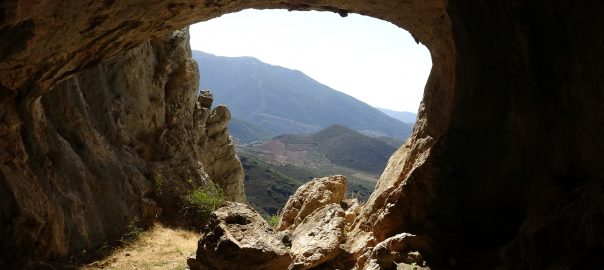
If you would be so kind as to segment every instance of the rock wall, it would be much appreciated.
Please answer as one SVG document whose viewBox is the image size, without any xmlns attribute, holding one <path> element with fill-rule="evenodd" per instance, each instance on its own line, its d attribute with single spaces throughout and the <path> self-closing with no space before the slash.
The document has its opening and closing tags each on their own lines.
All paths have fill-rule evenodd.
<svg viewBox="0 0 604 270">
<path fill-rule="evenodd" d="M 61 106 L 71 99 L 44 101 L 43 94 L 65 77 L 145 43 L 150 38 L 162 37 L 189 24 L 247 8 L 285 8 L 299 10 L 329 10 L 343 15 L 354 12 L 384 19 L 408 30 L 431 50 L 433 65 L 414 132 L 408 143 L 393 156 L 376 190 L 356 220 L 346 244 L 347 253 L 372 258 L 372 247 L 384 246 L 386 240 L 404 233 L 413 234 L 427 243 L 420 251 L 432 268 L 485 269 L 602 268 L 598 256 L 604 249 L 604 158 L 604 109 L 603 78 L 604 31 L 603 3 L 596 0 L 572 1 L 471 0 L 381 1 L 344 0 L 164 1 L 38 1 L 11 0 L 0 2 L 0 192 L 3 199 L 0 218 L 3 254 L 14 246 L 36 246 L 38 250 L 65 254 L 63 232 L 79 228 L 62 215 L 78 211 L 69 204 L 55 204 L 57 195 L 46 190 L 62 186 L 39 175 L 56 173 L 47 166 L 73 167 L 74 175 L 87 174 L 90 169 L 73 160 L 83 158 L 94 159 L 85 146 L 91 144 L 105 144 L 102 139 L 79 144 L 78 135 L 64 131 L 61 137 L 52 135 L 55 123 L 85 126 L 95 122 L 56 119 L 51 122 L 44 106 Z M 115 163 L 98 163 L 99 186 L 116 178 L 114 173 L 132 180 L 122 188 L 141 189 L 138 179 L 148 174 L 132 164 L 120 169 L 122 156 L 135 156 L 134 160 L 143 160 L 144 155 L 109 144 Z M 116 211 L 132 217 L 133 210 L 116 202 Z M 85 117 L 105 114 L 103 107 L 94 107 Z M 148 170 L 162 171 L 172 167 L 160 163 Z M 62 196 L 73 202 L 73 184 Z M 113 216 L 100 214 L 100 225 L 109 222 Z M 60 113 L 76 113 L 78 106 L 70 106 Z M 83 223 L 91 223 L 95 216 L 81 218 Z M 165 139 L 178 137 L 166 131 Z M 166 108 L 166 114 L 180 112 Z"/>
<path fill-rule="evenodd" d="M 41 258 L 56 258 L 94 248 L 106 242 L 118 239 L 126 232 L 127 226 L 138 220 L 145 221 L 162 215 L 171 220 L 177 215 L 179 198 L 196 186 L 213 180 L 223 186 L 228 200 L 243 201 L 243 171 L 226 127 L 231 115 L 225 107 L 210 108 L 207 100 L 197 102 L 198 66 L 191 58 L 187 30 L 179 30 L 165 37 L 146 42 L 99 65 L 84 70 L 60 82 L 30 103 L 3 95 L 2 153 L 0 166 L 1 224 L 0 251 L 4 258 L 30 256 Z"/>
<path fill-rule="evenodd" d="M 374 193 L 358 219 L 352 234 L 363 241 L 354 240 L 347 243 L 353 253 L 366 253 L 365 246 L 374 246 L 394 234 L 406 232 L 429 237 L 432 246 L 424 251 L 438 268 L 565 269 L 598 269 L 604 264 L 596 256 L 604 250 L 604 161 L 601 157 L 604 152 L 603 130 L 599 128 L 604 122 L 602 111 L 604 79 L 597 74 L 604 70 L 604 63 L 598 60 L 604 53 L 604 36 L 590 34 L 604 30 L 604 21 L 595 14 L 604 9 L 600 2 L 542 1 L 476 1 L 473 5 L 450 0 L 447 12 L 451 19 L 455 51 L 455 95 L 451 100 L 451 122 L 444 132 L 423 132 L 422 118 L 430 117 L 429 111 L 423 116 L 410 141 L 393 156 Z M 424 97 L 424 105 L 432 102 L 427 92 Z M 429 82 L 426 91 L 433 90 Z"/>
</svg>

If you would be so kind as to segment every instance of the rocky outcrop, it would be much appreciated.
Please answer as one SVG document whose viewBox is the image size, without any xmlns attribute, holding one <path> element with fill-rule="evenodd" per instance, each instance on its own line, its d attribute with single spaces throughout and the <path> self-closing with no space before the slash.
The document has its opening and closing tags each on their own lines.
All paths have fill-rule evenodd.
<svg viewBox="0 0 604 270">
<path fill-rule="evenodd" d="M 345 197 L 347 181 L 345 176 L 337 175 L 312 180 L 298 188 L 294 194 L 289 198 L 281 213 L 280 223 L 277 226 L 277 230 L 293 230 L 299 224 L 309 215 L 319 208 L 332 203 L 340 203 Z"/>
<path fill-rule="evenodd" d="M 429 269 L 418 250 L 429 250 L 431 245 L 419 237 L 409 234 L 403 233 L 391 237 L 379 243 L 362 255 L 357 260 L 357 265 L 355 265 L 354 269 L 373 270 L 400 269 L 414 269 L 418 270 L 425 269 Z"/>
<path fill-rule="evenodd" d="M 218 183 L 222 186 L 225 193 L 225 198 L 232 201 L 244 202 L 245 198 L 242 180 L 244 176 L 243 168 L 240 161 L 237 157 L 234 142 L 228 133 L 227 124 L 231 118 L 231 114 L 226 106 L 220 105 L 213 109 L 210 114 L 206 123 L 205 136 L 201 145 L 201 150 L 196 157 L 203 163 L 205 171 L 214 182 Z M 207 93 L 199 97 L 202 104 L 208 100 Z"/>
<path fill-rule="evenodd" d="M 73 73 L 84 74 L 87 68 L 98 68 L 130 49 L 143 47 L 149 39 L 170 36 L 171 32 L 189 24 L 247 8 L 285 8 L 295 10 L 328 10 L 344 16 L 352 11 L 386 20 L 410 31 L 417 41 L 428 46 L 434 63 L 412 137 L 391 160 L 375 192 L 356 219 L 344 248 L 355 258 L 392 236 L 408 232 L 439 246 L 419 251 L 433 265 L 462 269 L 487 269 L 602 268 L 603 224 L 604 135 L 603 90 L 604 48 L 602 1 L 433 0 L 421 1 L 338 1 L 324 0 L 240 1 L 119 1 L 39 1 L 9 0 L 0 2 L 0 193 L 1 255 L 31 253 L 41 256 L 62 255 L 115 236 L 130 218 L 154 207 L 146 197 L 154 191 L 146 182 L 152 172 L 144 157 L 156 158 L 152 149 L 126 140 L 122 128 L 138 129 L 136 124 L 128 122 L 125 110 L 109 111 L 109 100 L 90 102 L 94 90 L 67 91 L 55 99 L 48 96 L 52 87 Z M 179 88 L 180 80 L 165 80 L 176 74 L 187 77 L 186 65 L 173 64 L 157 69 L 157 82 Z M 168 174 L 206 176 L 175 161 L 174 167 L 154 159 L 157 171 Z M 151 67 L 162 67 L 172 56 L 150 53 Z M 194 100 L 165 108 L 167 114 L 181 115 Z M 70 81 L 71 90 L 86 85 L 86 80 Z M 144 76 L 137 83 L 155 82 L 155 76 Z M 145 94 L 124 101 L 127 108 Z M 165 140 L 181 139 L 175 134 L 166 133 Z M 123 123 L 101 120 L 106 118 L 121 118 Z M 155 123 L 172 121 L 155 117 Z"/>
<path fill-rule="evenodd" d="M 182 30 L 165 37 L 144 43 L 103 63 L 84 70 L 58 83 L 42 96 L 32 100 L 10 101 L 3 96 L 8 106 L 1 105 L 3 123 L 9 120 L 12 124 L 0 127 L 2 149 L 0 157 L 0 192 L 3 202 L 0 206 L 0 235 L 3 240 L 0 244 L 0 256 L 51 258 L 62 257 L 79 250 L 91 250 L 104 243 L 120 238 L 127 230 L 128 225 L 162 216 L 172 218 L 176 217 L 179 198 L 196 186 L 212 181 L 219 182 L 225 189 L 229 200 L 243 201 L 242 179 L 243 173 L 225 127 L 229 117 L 226 108 L 211 109 L 198 104 L 196 96 L 198 77 L 197 64 L 191 59 L 187 30 Z"/>
<path fill-rule="evenodd" d="M 351 229 L 349 228 L 354 222 L 354 221 L 358 215 L 362 208 L 360 203 L 358 199 L 357 198 L 354 198 L 350 199 L 345 199 L 340 203 L 343 209 L 345 209 L 345 218 L 347 226 L 347 230 Z"/>
<path fill-rule="evenodd" d="M 305 218 L 293 231 L 291 237 L 292 241 L 291 252 L 294 258 L 293 269 L 310 269 L 328 261 L 332 260 L 340 253 L 340 245 L 344 239 L 344 230 L 346 223 L 345 216 L 345 212 L 339 204 L 328 204 L 316 210 Z"/>
<path fill-rule="evenodd" d="M 253 269 L 272 269 L 276 270 L 287 269 L 293 260 L 288 250 L 290 244 L 279 239 L 273 230 L 257 212 L 247 205 L 238 203 L 229 203 L 211 214 L 209 221 L 202 231 L 202 237 L 199 241 L 195 258 L 189 258 L 187 262 L 191 270 L 215 269 L 219 270 Z"/>
<path fill-rule="evenodd" d="M 202 231 L 202 237 L 199 241 L 196 257 L 188 259 L 188 264 L 191 269 L 240 269 L 252 267 L 256 269 L 311 269 L 333 260 L 341 253 L 340 245 L 345 241 L 346 215 L 346 210 L 352 210 L 355 204 L 351 202 L 342 202 L 342 198 L 345 193 L 346 179 L 341 175 L 315 179 L 298 189 L 292 198 L 313 197 L 307 207 L 293 207 L 287 210 L 292 214 L 305 208 L 308 212 L 300 222 L 287 227 L 287 230 L 273 230 L 261 216 L 249 206 L 237 203 L 230 203 L 213 212 L 208 223 Z M 330 203 L 318 204 L 318 202 L 336 201 Z M 333 192 L 339 189 L 341 184 L 343 188 L 340 192 Z M 349 207 L 344 210 L 343 205 Z"/>
</svg>

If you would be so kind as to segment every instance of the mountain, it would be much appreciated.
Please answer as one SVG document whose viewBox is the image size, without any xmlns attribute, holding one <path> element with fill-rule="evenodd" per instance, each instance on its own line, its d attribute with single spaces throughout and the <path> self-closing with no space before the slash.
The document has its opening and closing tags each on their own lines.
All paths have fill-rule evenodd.
<svg viewBox="0 0 604 270">
<path fill-rule="evenodd" d="M 244 179 L 246 196 L 251 205 L 265 215 L 272 215 L 282 208 L 290 195 L 301 185 L 313 178 L 338 174 L 345 175 L 348 179 L 348 193 L 362 200 L 366 200 L 372 192 L 380 174 L 383 170 L 390 156 L 398 148 L 340 125 L 333 125 L 313 134 L 284 135 L 278 136 L 267 142 L 237 146 L 237 151 L 242 163 L 245 175 Z"/>
<path fill-rule="evenodd" d="M 316 133 L 307 135 L 282 135 L 273 139 L 278 140 L 285 144 L 287 148 L 301 147 L 304 145 L 316 146 L 318 151 L 333 164 L 371 173 L 379 174 L 383 171 L 388 160 L 397 148 L 378 139 L 367 136 L 341 125 L 333 125 Z"/>
<path fill-rule="evenodd" d="M 417 114 L 409 112 L 403 112 L 391 110 L 383 108 L 376 108 L 389 116 L 405 123 L 409 123 L 411 124 L 415 123 L 417 115 Z"/>
<path fill-rule="evenodd" d="M 193 50 L 193 56 L 199 64 L 201 77 L 200 88 L 211 90 L 214 95 L 214 104 L 226 104 L 234 117 L 257 125 L 262 128 L 278 134 L 312 133 L 334 124 L 344 125 L 358 131 L 369 131 L 383 135 L 406 139 L 411 133 L 411 126 L 393 118 L 370 106 L 350 96 L 332 89 L 312 79 L 301 72 L 267 64 L 250 57 L 221 57 Z"/>
<path fill-rule="evenodd" d="M 264 141 L 269 140 L 278 134 L 254 124 L 240 119 L 238 118 L 232 117 L 228 124 L 229 130 L 230 135 L 234 138 L 238 144 L 245 144 L 254 142 L 259 141 Z"/>
<path fill-rule="evenodd" d="M 369 180 L 363 179 L 361 173 L 352 170 L 339 168 L 311 168 L 301 167 L 290 164 L 277 164 L 269 160 L 265 160 L 238 146 L 238 154 L 245 172 L 244 182 L 246 196 L 248 203 L 264 216 L 274 215 L 283 208 L 289 197 L 303 184 L 314 178 L 338 174 L 347 176 L 348 182 L 347 193 L 352 197 L 356 197 L 362 201 L 366 201 L 373 190 L 377 179 Z"/>
</svg>

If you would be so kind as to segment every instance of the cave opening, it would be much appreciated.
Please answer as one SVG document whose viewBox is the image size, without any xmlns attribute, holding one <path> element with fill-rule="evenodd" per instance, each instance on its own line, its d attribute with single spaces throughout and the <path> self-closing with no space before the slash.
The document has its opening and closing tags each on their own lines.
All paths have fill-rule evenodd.
<svg viewBox="0 0 604 270">
<path fill-rule="evenodd" d="M 313 178 L 334 174 L 345 174 L 349 179 L 349 193 L 366 202 L 390 157 L 411 135 L 432 63 L 430 51 L 413 36 L 403 29 L 383 20 L 356 14 L 339 15 L 333 12 L 248 9 L 189 26 L 192 57 L 197 61 L 200 73 L 200 91 L 210 90 L 213 94 L 214 106 L 224 104 L 231 111 L 230 133 L 237 143 L 237 149 L 246 172 L 245 180 L 248 199 L 263 196 L 280 203 L 270 203 L 259 210 L 269 215 L 275 214 L 297 187 L 281 184 L 268 186 L 262 178 L 269 178 L 273 184 L 284 176 L 296 180 L 298 186 Z M 275 170 L 278 174 L 258 173 L 259 167 Z M 251 200 L 257 206 L 266 200 Z"/>
<path fill-rule="evenodd" d="M 602 226 L 602 130 L 602 90 L 602 35 L 592 35 L 604 29 L 597 0 L 578 3 L 570 1 L 476 1 L 324 1 L 182 1 L 174 4 L 163 1 L 62 1 L 60 5 L 50 1 L 11 1 L 1 3 L 0 37 L 20 37 L 3 43 L 0 64 L 0 126 L 1 140 L 0 193 L 10 201 L 2 205 L 0 263 L 14 257 L 30 257 L 43 260 L 61 257 L 100 246 L 104 241 L 119 238 L 132 217 L 146 214 L 152 217 L 159 206 L 167 209 L 169 201 L 152 201 L 152 170 L 159 168 L 175 176 L 171 187 L 187 187 L 190 171 L 203 173 L 197 154 L 209 152 L 190 131 L 201 115 L 191 115 L 196 107 L 193 83 L 178 83 L 194 77 L 180 28 L 248 8 L 277 8 L 332 11 L 342 15 L 357 13 L 383 19 L 410 31 L 431 50 L 433 66 L 408 150 L 394 161 L 389 177 L 357 223 L 351 238 L 358 249 L 369 247 L 365 235 L 375 236 L 374 244 L 403 232 L 426 236 L 440 245 L 421 250 L 438 256 L 452 268 L 465 269 L 462 257 L 490 258 L 494 265 L 501 259 L 501 268 L 569 268 L 582 254 L 597 259 L 585 250 L 601 250 Z M 202 161 L 209 165 L 221 163 L 211 159 Z M 224 118 L 217 114 L 215 120 L 221 125 Z M 275 188 L 270 194 L 279 194 L 283 189 Z M 227 179 L 215 173 L 211 179 Z"/>
</svg>

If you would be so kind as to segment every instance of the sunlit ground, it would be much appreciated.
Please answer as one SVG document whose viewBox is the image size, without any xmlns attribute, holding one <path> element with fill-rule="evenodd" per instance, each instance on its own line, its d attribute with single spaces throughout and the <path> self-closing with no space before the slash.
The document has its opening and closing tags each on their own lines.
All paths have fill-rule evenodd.
<svg viewBox="0 0 604 270">
<path fill-rule="evenodd" d="M 111 255 L 105 258 L 89 264 L 80 269 L 169 269 L 186 269 L 186 258 L 195 253 L 200 235 L 194 232 L 178 229 L 169 228 L 158 224 L 151 229 L 141 233 L 140 237 L 123 247 L 115 250 Z"/>
</svg>

